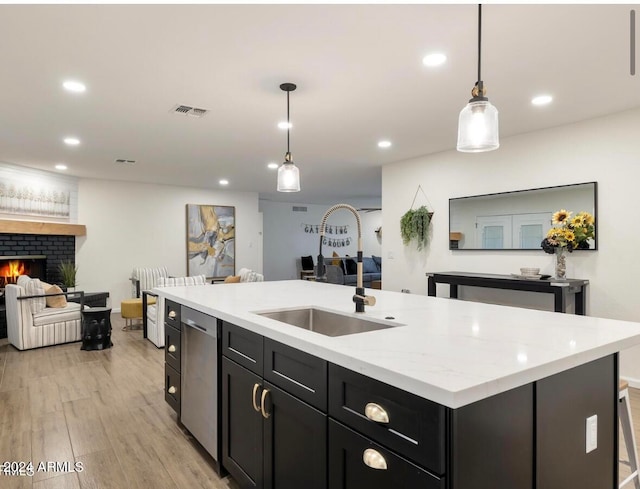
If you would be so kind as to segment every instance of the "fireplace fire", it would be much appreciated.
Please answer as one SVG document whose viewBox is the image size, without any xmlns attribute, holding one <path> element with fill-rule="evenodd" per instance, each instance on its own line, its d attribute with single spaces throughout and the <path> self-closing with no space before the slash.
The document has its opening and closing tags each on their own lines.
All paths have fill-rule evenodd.
<svg viewBox="0 0 640 489">
<path fill-rule="evenodd" d="M 15 284 L 19 275 L 28 275 L 34 278 L 39 278 L 46 281 L 46 256 L 42 255 L 31 255 L 29 256 L 0 256 L 0 288 L 4 288 L 8 284 Z"/>
<path fill-rule="evenodd" d="M 2 276 L 4 280 L 4 284 L 14 284 L 19 276 L 25 274 L 25 270 L 24 263 L 18 260 L 13 261 L 9 261 L 3 267 L 0 271 L 0 276 Z"/>
</svg>

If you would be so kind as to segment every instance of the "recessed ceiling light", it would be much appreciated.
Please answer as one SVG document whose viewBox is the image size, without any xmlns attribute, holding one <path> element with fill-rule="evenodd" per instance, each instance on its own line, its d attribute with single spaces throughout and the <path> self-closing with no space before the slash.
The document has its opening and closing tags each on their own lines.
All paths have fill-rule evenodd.
<svg viewBox="0 0 640 489">
<path fill-rule="evenodd" d="M 70 80 L 63 82 L 63 87 L 67 90 L 73 92 L 81 93 L 86 91 L 86 87 L 83 83 L 76 81 Z"/>
<path fill-rule="evenodd" d="M 278 169 L 279 166 L 278 163 L 273 162 L 269 162 L 267 166 L 269 169 L 274 170 Z"/>
<path fill-rule="evenodd" d="M 220 181 L 219 179 L 219 184 L 225 186 L 229 184 L 229 181 L 226 179 L 221 179 Z"/>
<path fill-rule="evenodd" d="M 68 145 L 78 145 L 80 144 L 80 140 L 74 137 L 68 137 L 64 139 L 64 143 Z"/>
<path fill-rule="evenodd" d="M 378 147 L 383 148 L 387 148 L 391 147 L 392 143 L 390 141 L 386 140 L 382 140 L 377 143 Z"/>
<path fill-rule="evenodd" d="M 427 55 L 423 59 L 423 63 L 425 66 L 432 67 L 439 66 L 445 63 L 447 58 L 445 54 L 439 53 L 435 53 Z"/>
<path fill-rule="evenodd" d="M 67 170 L 67 165 L 63 164 L 56 164 L 55 167 L 55 169 L 60 170 Z"/>
<path fill-rule="evenodd" d="M 542 95 L 534 97 L 530 102 L 534 105 L 545 105 L 550 103 L 553 99 L 554 98 L 550 95 Z"/>
<path fill-rule="evenodd" d="M 288 129 L 292 128 L 292 124 L 288 122 L 284 121 L 278 123 L 278 128 L 283 129 Z"/>
</svg>

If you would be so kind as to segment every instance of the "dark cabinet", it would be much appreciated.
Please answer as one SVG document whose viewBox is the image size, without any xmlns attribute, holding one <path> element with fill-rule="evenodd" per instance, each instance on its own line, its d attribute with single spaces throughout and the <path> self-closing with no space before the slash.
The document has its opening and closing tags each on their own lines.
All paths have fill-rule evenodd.
<svg viewBox="0 0 640 489">
<path fill-rule="evenodd" d="M 327 489 L 327 415 L 290 392 L 307 391 L 304 395 L 317 405 L 326 407 L 326 385 L 327 365 L 325 361 L 224 322 L 222 349 L 222 463 L 241 488 L 288 489 Z M 325 388 L 315 390 L 317 378 Z"/>
<path fill-rule="evenodd" d="M 165 400 L 174 410 L 180 418 L 181 406 L 181 335 L 180 312 L 180 304 L 170 300 L 165 300 L 165 396 Z M 170 317 L 167 313 L 171 313 Z"/>
<path fill-rule="evenodd" d="M 370 438 L 437 474 L 442 475 L 445 471 L 446 408 L 441 405 L 341 367 L 331 364 L 329 368 L 329 415 Z"/>
<path fill-rule="evenodd" d="M 222 464 L 234 478 L 241 488 L 257 488 L 264 487 L 263 476 L 263 448 L 264 444 L 263 425 L 263 417 L 260 411 L 258 392 L 261 388 L 262 380 L 259 376 L 225 357 L 222 360 Z"/>
<path fill-rule="evenodd" d="M 611 355 L 537 381 L 535 404 L 537 414 L 536 433 L 536 462 L 537 476 L 535 489 L 557 489 L 570 487 L 593 488 L 618 487 L 618 462 L 617 458 L 618 432 L 617 404 L 618 400 L 617 357 Z M 597 415 L 597 448 L 588 452 L 586 448 L 586 420 Z"/>
<path fill-rule="evenodd" d="M 181 331 L 165 323 L 165 362 L 172 366 L 175 370 L 180 371 L 181 367 Z"/>
<path fill-rule="evenodd" d="M 329 423 L 329 488 L 337 489 L 445 489 L 445 480 L 435 476 L 420 467 L 388 450 L 356 432 L 335 421 L 330 418 Z"/>
<path fill-rule="evenodd" d="M 264 420 L 264 473 L 265 489 L 327 489 L 327 417 L 328 416 L 266 381 L 263 392 L 267 392 L 266 397 L 265 410 L 268 417 Z"/>
</svg>

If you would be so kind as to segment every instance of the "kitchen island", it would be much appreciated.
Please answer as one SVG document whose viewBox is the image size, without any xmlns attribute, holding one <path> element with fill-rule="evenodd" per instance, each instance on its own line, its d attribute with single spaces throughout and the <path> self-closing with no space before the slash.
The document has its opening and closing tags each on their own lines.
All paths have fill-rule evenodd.
<svg viewBox="0 0 640 489">
<path fill-rule="evenodd" d="M 222 378 L 219 389 L 222 408 L 222 464 L 237 478 L 249 474 L 240 487 L 296 487 L 273 482 L 283 450 L 275 440 L 288 436 L 269 426 L 280 409 L 278 382 L 288 377 L 280 371 L 270 379 L 279 358 L 297 366 L 288 372 L 305 371 L 312 364 L 325 371 L 323 388 L 304 387 L 294 399 L 320 416 L 314 439 L 322 437 L 328 459 L 317 461 L 327 467 L 328 483 L 315 472 L 317 487 L 356 488 L 371 475 L 351 465 L 372 466 L 361 453 L 355 457 L 347 446 L 355 438 L 385 454 L 389 469 L 402 466 L 408 485 L 457 489 L 493 487 L 529 488 L 615 487 L 617 474 L 617 352 L 640 342 L 640 324 L 374 290 L 367 293 L 376 297 L 378 303 L 357 316 L 397 326 L 364 333 L 329 337 L 256 314 L 277 310 L 312 306 L 353 316 L 352 288 L 304 281 L 285 281 L 155 289 L 164 298 L 220 320 L 223 345 Z M 261 416 L 264 426 L 253 424 L 252 432 L 264 429 L 264 463 L 252 471 L 238 465 L 226 442 L 243 439 L 238 426 L 250 426 L 248 418 L 235 425 L 234 380 L 250 371 L 255 377 L 246 378 L 251 411 Z M 363 410 L 387 401 L 407 418 L 405 424 L 419 426 L 425 433 L 410 434 L 411 426 L 395 425 Z M 238 345 L 259 341 L 260 358 L 256 360 L 228 342 L 237 337 L 243 339 Z M 586 446 L 586 422 L 597 414 L 596 448 Z M 306 399 L 306 391 L 323 392 L 329 401 Z M 382 469 L 373 470 L 380 487 L 385 487 Z M 304 381 L 293 381 L 283 394 L 291 394 Z M 295 447 L 289 455 L 294 461 L 301 447 Z M 368 394 L 380 402 L 365 402 Z M 290 362 L 297 355 L 303 360 Z"/>
</svg>

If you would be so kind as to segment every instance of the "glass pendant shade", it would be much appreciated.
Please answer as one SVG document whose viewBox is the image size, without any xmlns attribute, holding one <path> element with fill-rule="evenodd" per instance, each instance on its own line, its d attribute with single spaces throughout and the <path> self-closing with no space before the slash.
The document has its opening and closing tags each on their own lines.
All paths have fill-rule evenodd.
<svg viewBox="0 0 640 489">
<path fill-rule="evenodd" d="M 277 192 L 296 192 L 300 191 L 300 179 L 299 170 L 292 161 L 286 161 L 278 168 L 277 183 Z"/>
<path fill-rule="evenodd" d="M 481 100 L 475 101 L 471 100 L 461 111 L 459 117 L 458 131 L 457 150 L 461 152 L 482 152 L 494 150 L 499 147 L 499 137 L 498 110 L 487 100 Z"/>
</svg>

